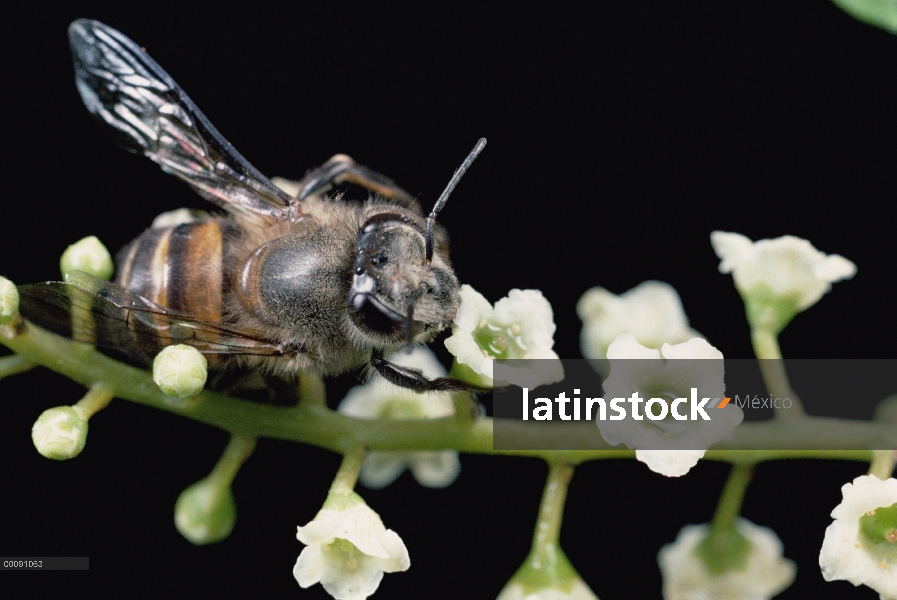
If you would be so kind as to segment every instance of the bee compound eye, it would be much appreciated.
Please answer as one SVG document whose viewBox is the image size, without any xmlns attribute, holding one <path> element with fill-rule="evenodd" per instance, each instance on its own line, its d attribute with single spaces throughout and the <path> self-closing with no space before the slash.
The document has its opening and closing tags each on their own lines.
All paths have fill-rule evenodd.
<svg viewBox="0 0 897 600">
<path fill-rule="evenodd" d="M 371 294 L 363 293 L 355 293 L 352 298 L 350 304 L 350 313 L 357 326 L 364 329 L 387 335 L 398 335 L 403 333 L 404 318 L 384 305 Z"/>
</svg>

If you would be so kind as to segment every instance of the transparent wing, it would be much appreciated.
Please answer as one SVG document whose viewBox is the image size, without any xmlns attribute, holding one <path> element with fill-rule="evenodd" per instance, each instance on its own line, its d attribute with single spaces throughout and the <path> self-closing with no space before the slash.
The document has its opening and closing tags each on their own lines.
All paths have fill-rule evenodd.
<svg viewBox="0 0 897 600">
<path fill-rule="evenodd" d="M 164 346 L 181 343 L 188 344 L 209 355 L 235 355 L 282 356 L 297 353 L 298 349 L 264 339 L 256 332 L 247 331 L 223 324 L 206 322 L 156 305 L 149 300 L 118 285 L 78 272 L 76 283 L 48 282 L 19 286 L 21 314 L 29 321 L 60 335 L 124 355 L 140 362 L 150 359 Z"/>
<path fill-rule="evenodd" d="M 144 154 L 166 171 L 186 181 L 205 198 L 231 212 L 283 219 L 296 219 L 302 213 L 299 202 L 275 186 L 233 148 L 167 73 L 143 50 L 121 33 L 97 21 L 82 19 L 73 22 L 69 28 L 69 38 L 74 60 L 76 85 L 87 110 L 116 130 L 119 143 L 128 150 Z"/>
</svg>

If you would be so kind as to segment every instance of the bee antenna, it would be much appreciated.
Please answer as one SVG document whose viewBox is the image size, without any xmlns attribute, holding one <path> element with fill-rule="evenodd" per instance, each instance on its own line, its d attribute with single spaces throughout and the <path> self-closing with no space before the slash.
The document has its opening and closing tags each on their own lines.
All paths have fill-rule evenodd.
<svg viewBox="0 0 897 600">
<path fill-rule="evenodd" d="M 413 327 L 414 323 L 413 317 L 416 302 L 422 295 L 426 293 L 429 287 L 425 282 L 421 282 L 417 289 L 407 295 L 405 327 L 406 351 L 410 353 L 414 344 L 414 331 Z"/>
<path fill-rule="evenodd" d="M 487 142 L 485 138 L 480 138 L 473 149 L 456 171 L 445 189 L 440 196 L 426 220 L 425 246 L 426 248 L 426 263 L 428 267 L 432 259 L 434 247 L 433 232 L 436 217 L 446 203 L 448 198 L 464 174 L 483 149 Z"/>
</svg>

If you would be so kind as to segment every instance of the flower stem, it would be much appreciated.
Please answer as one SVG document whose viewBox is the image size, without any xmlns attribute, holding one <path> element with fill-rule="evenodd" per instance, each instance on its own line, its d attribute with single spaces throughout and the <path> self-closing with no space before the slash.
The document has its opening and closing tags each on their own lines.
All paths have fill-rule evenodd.
<svg viewBox="0 0 897 600">
<path fill-rule="evenodd" d="M 736 528 L 736 522 L 739 516 L 746 488 L 752 477 L 753 463 L 735 462 L 732 467 L 707 535 L 701 540 L 696 549 L 698 555 L 710 573 L 719 574 L 733 570 L 744 570 L 751 548 L 751 542 Z"/>
<path fill-rule="evenodd" d="M 243 463 L 247 460 L 254 450 L 256 443 L 256 438 L 237 435 L 232 435 L 228 444 L 217 463 L 210 473 L 207 479 L 216 481 L 223 488 L 229 487 Z"/>
<path fill-rule="evenodd" d="M 566 461 L 548 460 L 549 472 L 539 509 L 530 553 L 513 578 L 528 591 L 551 587 L 567 588 L 580 578 L 559 546 L 559 536 L 568 487 L 575 467 Z"/>
<path fill-rule="evenodd" d="M 0 379 L 28 371 L 37 365 L 18 355 L 12 355 L 0 358 Z"/>
<path fill-rule="evenodd" d="M 352 493 L 356 484 L 360 470 L 366 454 L 366 452 L 363 447 L 358 447 L 345 453 L 343 460 L 337 473 L 330 487 L 329 494 L 348 495 Z"/>
<path fill-rule="evenodd" d="M 207 390 L 198 396 L 202 401 L 187 406 L 173 405 L 153 381 L 149 372 L 116 361 L 98 352 L 88 345 L 59 337 L 24 321 L 0 326 L 0 342 L 31 363 L 42 365 L 88 387 L 101 383 L 109 386 L 117 397 L 193 419 L 244 437 L 266 437 L 310 444 L 340 453 L 357 446 L 380 451 L 452 450 L 481 454 L 539 457 L 576 464 L 590 459 L 634 458 L 634 451 L 612 447 L 602 439 L 591 421 L 558 429 L 525 422 L 502 423 L 505 436 L 517 449 L 494 448 L 493 419 L 484 416 L 469 423 L 458 423 L 456 416 L 419 420 L 361 419 L 339 414 L 321 405 L 282 407 L 250 402 Z M 874 448 L 897 448 L 897 433 L 891 423 L 815 417 L 807 417 L 799 420 L 781 419 L 738 425 L 731 441 L 716 443 L 705 455 L 705 459 L 729 462 L 760 461 L 799 458 L 857 460 L 869 463 Z"/>
<path fill-rule="evenodd" d="M 323 379 L 317 374 L 301 370 L 298 374 L 300 397 L 300 405 L 305 406 L 311 406 L 316 405 L 326 407 L 326 389 Z"/>
<path fill-rule="evenodd" d="M 735 462 L 732 467 L 715 512 L 711 525 L 712 530 L 717 531 L 730 530 L 734 528 L 735 522 L 739 515 L 746 489 L 752 477 L 754 463 Z"/>
<path fill-rule="evenodd" d="M 800 399 L 791 387 L 787 374 L 776 334 L 767 328 L 752 328 L 751 335 L 754 350 L 768 393 L 775 398 L 790 398 L 792 403 L 791 408 L 774 407 L 775 418 L 800 418 L 806 416 Z"/>
<path fill-rule="evenodd" d="M 82 418 L 86 420 L 107 406 L 114 396 L 114 390 L 110 387 L 103 383 L 94 383 L 89 389 L 82 399 L 75 404 L 73 408 L 79 413 Z"/>
<path fill-rule="evenodd" d="M 895 464 L 895 451 L 891 450 L 875 450 L 873 453 L 873 458 L 870 464 L 869 473 L 882 480 L 886 480 L 890 478 L 893 472 Z"/>
<path fill-rule="evenodd" d="M 574 466 L 569 463 L 561 461 L 549 461 L 549 471 L 541 502 L 533 540 L 533 553 L 541 557 L 554 549 L 558 542 L 564 507 L 569 484 L 574 472 Z"/>
</svg>

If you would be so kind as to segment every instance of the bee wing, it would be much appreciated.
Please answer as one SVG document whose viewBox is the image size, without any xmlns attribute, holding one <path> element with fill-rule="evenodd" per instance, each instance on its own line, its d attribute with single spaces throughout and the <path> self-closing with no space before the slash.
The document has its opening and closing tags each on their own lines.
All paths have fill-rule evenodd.
<svg viewBox="0 0 897 600">
<path fill-rule="evenodd" d="M 76 85 L 82 100 L 90 112 L 116 130 L 119 143 L 129 151 L 145 154 L 165 171 L 186 181 L 206 199 L 231 212 L 283 219 L 296 219 L 302 213 L 299 201 L 279 189 L 238 153 L 214 127 L 180 87 L 148 54 L 123 34 L 97 21 L 80 19 L 69 25 L 69 38 L 74 60 Z"/>
<path fill-rule="evenodd" d="M 141 362 L 151 359 L 162 346 L 183 343 L 194 347 L 204 354 L 215 355 L 237 355 L 280 356 L 291 353 L 286 345 L 262 339 L 257 333 L 243 330 L 224 324 L 207 322 L 158 306 L 149 300 L 118 285 L 83 273 L 75 273 L 74 283 L 50 282 L 19 286 L 21 314 L 29 321 L 60 335 L 124 355 Z"/>
</svg>

